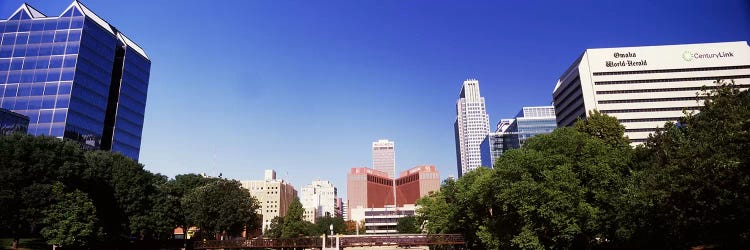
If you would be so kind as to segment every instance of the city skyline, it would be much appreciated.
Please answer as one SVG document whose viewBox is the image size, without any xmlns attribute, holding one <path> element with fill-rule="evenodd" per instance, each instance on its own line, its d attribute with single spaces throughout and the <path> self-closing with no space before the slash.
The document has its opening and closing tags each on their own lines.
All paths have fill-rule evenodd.
<svg viewBox="0 0 750 250">
<path fill-rule="evenodd" d="M 560 75 L 585 49 L 750 40 L 750 8 L 746 1 L 707 2 L 577 3 L 547 3 L 545 8 L 526 3 L 515 5 L 487 2 L 466 3 L 428 2 L 391 3 L 373 2 L 326 4 L 290 2 L 235 2 L 232 7 L 210 12 L 203 1 L 156 5 L 143 1 L 83 3 L 115 25 L 149 51 L 149 57 L 154 59 L 144 126 L 140 160 L 148 170 L 172 177 L 177 174 L 203 172 L 235 179 L 258 179 L 260 170 L 272 168 L 298 188 L 317 177 L 328 179 L 337 186 L 344 186 L 346 169 L 368 165 L 371 160 L 368 144 L 382 137 L 399 142 L 397 166 L 436 165 L 445 176 L 456 176 L 452 121 L 454 115 L 455 95 L 462 79 L 475 78 L 481 80 L 491 125 L 500 117 L 512 117 L 519 107 L 549 105 L 554 84 Z M 29 1 L 30 5 L 49 15 L 57 13 L 71 2 L 67 1 Z M 0 18 L 6 18 L 24 2 L 11 0 L 0 3 Z M 720 18 L 705 18 L 707 11 L 721 13 Z M 297 147 L 317 149 L 310 152 L 298 152 Z"/>
</svg>

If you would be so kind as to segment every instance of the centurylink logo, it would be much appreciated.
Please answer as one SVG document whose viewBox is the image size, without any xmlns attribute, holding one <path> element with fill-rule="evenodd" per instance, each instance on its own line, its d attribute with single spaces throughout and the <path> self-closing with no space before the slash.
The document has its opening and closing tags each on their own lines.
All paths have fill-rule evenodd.
<svg viewBox="0 0 750 250">
<path fill-rule="evenodd" d="M 693 59 L 693 55 L 694 53 L 689 51 L 685 51 L 684 53 L 683 51 L 682 58 L 686 61 L 692 61 Z"/>
<path fill-rule="evenodd" d="M 686 61 L 692 61 L 695 59 L 709 59 L 730 57 L 734 57 L 734 56 L 733 52 L 719 51 L 721 52 L 711 53 L 697 53 L 689 51 L 685 51 L 684 53 L 683 51 L 682 58 Z"/>
</svg>

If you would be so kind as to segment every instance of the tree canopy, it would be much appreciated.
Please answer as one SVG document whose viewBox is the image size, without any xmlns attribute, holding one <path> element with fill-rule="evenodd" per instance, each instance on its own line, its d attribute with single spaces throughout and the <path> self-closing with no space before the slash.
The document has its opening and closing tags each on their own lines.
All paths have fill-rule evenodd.
<svg viewBox="0 0 750 250">
<path fill-rule="evenodd" d="M 644 144 L 633 149 L 624 134 L 624 127 L 615 118 L 593 110 L 585 120 L 580 120 L 571 128 L 559 128 L 550 134 L 537 136 L 527 140 L 523 148 L 506 151 L 495 163 L 493 169 L 480 169 L 470 172 L 457 180 L 445 180 L 440 191 L 418 200 L 417 224 L 423 223 L 427 233 L 462 233 L 471 249 L 558 249 L 629 248 L 683 249 L 696 246 L 718 246 L 726 248 L 740 248 L 750 245 L 750 120 L 750 97 L 747 91 L 740 91 L 730 82 L 716 81 L 717 88 L 708 88 L 695 99 L 705 102 L 699 113 L 688 113 L 676 123 L 667 123 Z"/>
<path fill-rule="evenodd" d="M 0 191 L 0 236 L 12 237 L 17 242 L 20 237 L 44 237 L 49 244 L 68 246 L 87 246 L 140 239 L 165 239 L 171 237 L 172 229 L 179 225 L 185 228 L 198 224 L 189 224 L 186 215 L 198 217 L 193 205 L 206 203 L 188 202 L 183 206 L 182 200 L 205 198 L 222 202 L 217 208 L 220 219 L 205 227 L 211 231 L 236 233 L 241 224 L 251 229 L 259 227 L 255 210 L 258 204 L 237 182 L 216 178 L 208 178 L 192 174 L 177 176 L 173 181 L 162 175 L 149 172 L 140 164 L 118 153 L 83 150 L 78 143 L 51 137 L 15 134 L 0 136 Z"/>
<path fill-rule="evenodd" d="M 246 228 L 254 228 L 259 226 L 260 217 L 256 212 L 260 207 L 257 200 L 251 196 L 248 190 L 244 189 L 238 181 L 234 180 L 217 179 L 216 181 L 210 182 L 205 185 L 195 188 L 181 199 L 181 205 L 185 210 L 186 224 L 198 226 L 202 231 L 205 236 L 215 235 L 220 233 L 239 234 Z"/>
</svg>

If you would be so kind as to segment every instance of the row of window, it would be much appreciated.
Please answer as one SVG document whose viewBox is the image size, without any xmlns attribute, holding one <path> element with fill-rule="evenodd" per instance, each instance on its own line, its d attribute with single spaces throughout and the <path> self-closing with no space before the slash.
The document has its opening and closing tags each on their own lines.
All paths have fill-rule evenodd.
<svg viewBox="0 0 750 250">
<path fill-rule="evenodd" d="M 613 81 L 599 81 L 595 82 L 595 85 L 602 85 L 625 84 L 634 84 L 647 83 L 670 82 L 674 82 L 697 81 L 704 81 L 709 80 L 713 81 L 721 79 L 739 79 L 750 78 L 750 75 L 729 75 L 725 76 L 718 76 L 700 77 L 678 78 L 656 79 L 631 80 Z"/>
<path fill-rule="evenodd" d="M 137 161 L 139 156 L 139 148 L 134 148 L 130 146 L 115 142 L 114 142 L 111 150 L 114 152 L 118 152 Z"/>
<path fill-rule="evenodd" d="M 578 96 L 571 104 L 577 103 L 579 104 L 575 106 L 569 105 L 560 106 L 564 108 L 559 109 L 556 109 L 556 112 L 560 112 L 555 116 L 558 118 L 564 118 L 570 116 L 568 115 L 577 114 L 582 114 L 582 116 L 585 116 L 583 97 L 582 96 Z M 572 120 L 571 124 L 560 124 L 558 125 L 564 126 L 568 126 L 572 124 L 576 120 Z M 557 103 L 556 106 L 558 106 Z"/>
<path fill-rule="evenodd" d="M 73 29 L 69 30 L 63 30 L 47 31 L 33 32 L 11 33 L 4 33 L 0 45 L 5 46 L 22 46 L 27 44 L 30 45 L 48 45 L 51 43 L 57 43 L 69 41 L 80 41 L 82 32 L 82 29 Z"/>
<path fill-rule="evenodd" d="M 6 97 L 0 98 L 0 102 L 2 102 L 2 107 L 6 109 L 18 111 L 27 110 L 52 109 L 53 108 L 68 108 L 70 101 L 70 95 L 62 95 L 56 96 L 44 96 L 22 97 Z"/>
<path fill-rule="evenodd" d="M 61 42 L 59 43 L 42 44 L 13 46 L 0 46 L 0 58 L 23 57 L 46 56 L 55 55 L 78 54 L 80 47 L 80 42 Z"/>
<path fill-rule="evenodd" d="M 57 137 L 60 137 L 64 135 L 65 127 L 65 122 L 60 122 L 58 123 L 47 123 L 29 124 L 28 133 L 37 136 L 41 135 L 45 135 Z"/>
<path fill-rule="evenodd" d="M 368 182 L 378 183 L 378 184 L 391 186 L 393 185 L 393 181 L 392 180 L 376 176 L 368 175 L 367 174 L 367 178 Z"/>
<path fill-rule="evenodd" d="M 140 145 L 140 141 L 141 141 L 140 135 L 136 135 L 133 133 L 120 128 L 121 127 L 115 127 L 114 129 L 113 140 L 133 147 Z"/>
<path fill-rule="evenodd" d="M 600 91 L 596 91 L 596 94 L 616 94 L 639 93 L 662 92 L 685 91 L 695 91 L 706 90 L 717 89 L 719 86 L 704 86 L 702 87 L 695 87 L 673 88 L 647 89 L 640 89 L 622 90 Z M 740 88 L 746 88 L 750 87 L 750 84 L 736 84 L 735 87 Z"/>
<path fill-rule="evenodd" d="M 420 174 L 416 173 L 409 176 L 397 179 L 396 181 L 396 185 L 399 186 L 408 183 L 414 182 L 419 180 L 419 175 Z"/>
<path fill-rule="evenodd" d="M 673 111 L 694 110 L 698 110 L 702 107 L 698 106 L 692 106 L 690 107 L 675 107 L 659 108 L 655 108 L 633 109 L 628 109 L 606 110 L 601 110 L 601 112 L 605 114 L 618 113 L 623 113 L 644 112 L 652 112 Z"/>
<path fill-rule="evenodd" d="M 703 97 L 698 97 L 694 96 L 692 97 L 682 97 L 666 98 L 662 98 L 640 99 L 634 99 L 612 100 L 604 100 L 596 101 L 600 104 L 604 104 L 627 103 L 631 103 L 654 102 L 677 101 L 696 101 L 706 99 Z"/>
<path fill-rule="evenodd" d="M 628 119 L 619 119 L 617 120 L 621 123 L 627 123 L 646 122 L 661 122 L 672 121 L 676 121 L 680 118 L 678 117 L 660 117 L 658 118 L 648 118 Z"/>
<path fill-rule="evenodd" d="M 39 20 L 25 20 L 17 21 L 13 20 L 5 22 L 0 23 L 0 28 L 4 33 L 15 32 L 19 32 L 40 31 L 49 30 L 72 29 L 82 28 L 84 23 L 84 17 L 74 17 L 73 18 L 67 17 L 54 18 Z"/>
<path fill-rule="evenodd" d="M 67 67 L 75 67 L 77 58 L 77 55 L 73 54 L 74 55 L 61 56 L 63 55 L 47 56 L 24 57 L 8 58 L 0 58 L 0 76 L 8 73 L 7 71 L 27 70 L 38 69 L 43 69 Z"/>
<path fill-rule="evenodd" d="M 657 128 L 639 128 L 635 129 L 625 129 L 625 132 L 653 132 L 657 131 Z"/>
<path fill-rule="evenodd" d="M 577 80 L 574 87 L 567 86 L 569 87 L 564 90 L 567 92 L 560 94 L 564 97 L 560 98 L 554 98 L 555 102 L 560 105 L 567 105 L 567 103 L 571 103 L 575 102 L 577 98 L 579 98 L 582 94 L 582 90 L 580 86 L 580 82 L 578 81 Z M 569 92 L 568 89 L 573 89 Z"/>
<path fill-rule="evenodd" d="M 66 95 L 71 93 L 72 82 L 43 82 L 27 84 L 0 84 L 0 97 L 32 96 L 53 95 Z"/>
<path fill-rule="evenodd" d="M 688 72 L 710 71 L 723 70 L 729 70 L 746 69 L 750 69 L 750 65 L 743 65 L 741 66 L 715 67 L 693 68 L 668 69 L 656 70 L 627 71 L 613 72 L 594 72 L 593 74 L 594 76 L 611 75 L 618 75 L 641 74 L 665 73 Z"/>
<path fill-rule="evenodd" d="M 66 81 L 72 81 L 75 75 L 74 68 L 57 68 L 34 70 L 12 71 L 6 73 L 1 71 L 0 72 L 0 84 L 16 84 L 20 83 L 21 85 L 39 82 Z"/>
<path fill-rule="evenodd" d="M 579 84 L 580 86 L 580 76 L 577 75 L 576 77 L 569 82 L 567 83 L 562 83 L 561 86 L 563 86 L 561 90 L 559 91 L 555 91 L 560 94 L 557 94 L 553 93 L 553 98 L 555 98 L 566 93 L 568 93 L 569 89 L 577 87 Z"/>
</svg>

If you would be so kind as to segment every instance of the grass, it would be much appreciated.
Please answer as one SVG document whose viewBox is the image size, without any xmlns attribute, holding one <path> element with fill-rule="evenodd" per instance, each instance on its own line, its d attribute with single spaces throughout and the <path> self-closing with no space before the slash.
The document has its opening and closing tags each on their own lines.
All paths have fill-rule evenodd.
<svg viewBox="0 0 750 250">
<path fill-rule="evenodd" d="M 47 249 L 51 249 L 51 246 L 46 244 L 44 240 L 40 238 L 21 238 L 19 245 L 19 250 L 28 250 Z M 0 249 L 12 249 L 12 238 L 0 238 Z"/>
</svg>

